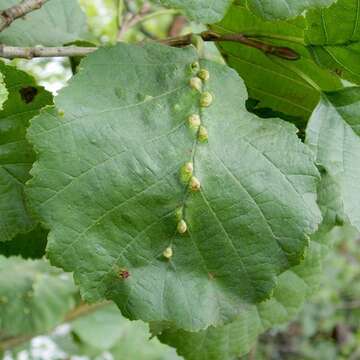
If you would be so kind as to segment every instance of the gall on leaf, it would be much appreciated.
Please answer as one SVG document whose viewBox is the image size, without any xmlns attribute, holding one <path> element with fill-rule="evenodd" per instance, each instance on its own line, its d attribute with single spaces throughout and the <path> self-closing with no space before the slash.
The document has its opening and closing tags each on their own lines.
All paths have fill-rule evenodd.
<svg viewBox="0 0 360 360">
<path fill-rule="evenodd" d="M 210 75 L 209 71 L 205 69 L 201 69 L 198 74 L 198 76 L 201 80 L 206 81 L 208 81 L 210 79 Z"/>
<path fill-rule="evenodd" d="M 213 96 L 212 94 L 208 92 L 204 92 L 201 96 L 200 102 L 200 106 L 203 107 L 209 107 L 213 102 Z"/>
<path fill-rule="evenodd" d="M 124 280 L 125 280 L 130 277 L 130 274 L 128 270 L 126 269 L 120 269 L 118 273 L 119 278 L 123 279 Z"/>
<path fill-rule="evenodd" d="M 202 80 L 198 77 L 194 77 L 190 79 L 190 84 L 191 88 L 200 92 L 202 91 Z"/>
<path fill-rule="evenodd" d="M 180 220 L 177 226 L 177 231 L 181 234 L 185 234 L 187 231 L 188 227 L 186 221 L 182 219 L 183 220 Z"/>
<path fill-rule="evenodd" d="M 163 253 L 163 256 L 167 259 L 171 259 L 171 258 L 173 255 L 173 251 L 171 247 L 169 247 L 165 249 Z"/>
</svg>

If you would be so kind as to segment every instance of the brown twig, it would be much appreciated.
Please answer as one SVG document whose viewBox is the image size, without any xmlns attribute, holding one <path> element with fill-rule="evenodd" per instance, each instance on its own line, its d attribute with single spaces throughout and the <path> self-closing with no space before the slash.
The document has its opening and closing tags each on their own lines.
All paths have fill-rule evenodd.
<svg viewBox="0 0 360 360">
<path fill-rule="evenodd" d="M 0 10 L 0 32 L 6 28 L 15 20 L 22 17 L 31 12 L 39 9 L 49 0 L 23 0 L 20 4 L 16 5 L 4 10 Z"/>
<path fill-rule="evenodd" d="M 62 57 L 85 56 L 94 51 L 98 48 L 92 47 L 78 47 L 74 46 L 64 47 L 43 47 L 27 48 L 6 46 L 6 45 L 0 45 L 0 57 L 11 59 L 16 58 L 23 58 L 30 59 L 36 57 Z M 269 54 L 287 60 L 298 60 L 301 56 L 296 52 L 289 48 L 276 46 L 250 38 L 242 34 L 230 34 L 222 35 L 212 32 L 207 31 L 198 35 L 205 41 L 220 42 L 236 42 L 259 50 L 266 54 Z M 185 35 L 166 39 L 158 40 L 159 43 L 175 47 L 183 47 L 192 44 L 196 35 L 190 33 Z"/>
<path fill-rule="evenodd" d="M 97 49 L 94 47 L 79 47 L 75 46 L 61 47 L 16 47 L 0 44 L 0 57 L 10 59 L 18 58 L 31 59 L 37 57 L 64 57 L 81 56 L 85 56 L 92 52 L 93 52 Z"/>
<path fill-rule="evenodd" d="M 206 31 L 201 34 L 201 36 L 204 41 L 225 42 L 237 42 L 247 46 L 255 48 L 265 53 L 265 54 L 269 54 L 288 60 L 299 60 L 299 54 L 290 48 L 277 46 L 253 39 L 243 34 L 228 34 L 220 35 L 212 31 Z"/>
</svg>

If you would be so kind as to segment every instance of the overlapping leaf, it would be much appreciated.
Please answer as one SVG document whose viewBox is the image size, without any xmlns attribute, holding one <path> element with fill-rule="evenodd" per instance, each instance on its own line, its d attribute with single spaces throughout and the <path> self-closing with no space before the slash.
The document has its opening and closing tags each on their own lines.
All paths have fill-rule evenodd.
<svg viewBox="0 0 360 360">
<path fill-rule="evenodd" d="M 304 11 L 313 8 L 322 8 L 331 5 L 335 0 L 309 0 L 305 1 L 291 0 L 247 0 L 249 7 L 261 16 L 271 20 L 280 19 L 293 18 L 299 15 Z M 163 5 L 184 10 L 192 19 L 208 24 L 213 23 L 222 19 L 233 0 L 218 0 L 214 1 L 200 0 L 159 0 Z M 235 1 L 236 3 L 240 1 Z"/>
<path fill-rule="evenodd" d="M 237 71 L 246 83 L 250 97 L 259 101 L 257 108 L 268 108 L 297 118 L 297 124 L 300 129 L 311 114 L 320 99 L 320 90 L 330 91 L 338 89 L 342 86 L 337 76 L 318 66 L 314 61 L 311 54 L 304 45 L 304 34 L 305 22 L 302 17 L 289 21 L 266 21 L 250 12 L 242 2 L 238 2 L 231 7 L 226 16 L 220 23 L 211 26 L 211 29 L 220 34 L 231 33 L 239 33 L 247 35 L 269 44 L 290 48 L 299 54 L 299 60 L 292 61 L 265 54 L 259 50 L 234 42 L 221 42 L 217 44 L 227 63 Z"/>
<path fill-rule="evenodd" d="M 310 46 L 316 60 L 322 65 L 330 69 L 350 81 L 360 85 L 360 68 L 359 64 L 360 48 L 360 5 L 358 0 L 338 0 L 334 5 L 327 9 L 310 11 L 306 17 L 307 26 L 306 31 L 306 44 Z M 339 28 L 339 19 L 341 22 L 341 28 Z"/>
<path fill-rule="evenodd" d="M 329 6 L 337 0 L 307 0 L 303 1 L 295 0 L 247 0 L 250 7 L 252 9 L 265 18 L 273 20 L 278 19 L 293 18 L 299 15 L 306 10 L 313 8 L 323 8 Z"/>
<path fill-rule="evenodd" d="M 221 20 L 225 14 L 232 0 L 218 0 L 214 1 L 202 0 L 159 0 L 163 5 L 183 10 L 190 18 L 206 24 L 216 22 Z"/>
<path fill-rule="evenodd" d="M 8 96 L 8 94 L 5 83 L 4 82 L 3 76 L 0 71 L 0 110 L 2 110 L 3 103 L 5 102 Z"/>
<path fill-rule="evenodd" d="M 210 72 L 210 79 L 204 86 L 214 99 L 209 108 L 200 107 L 202 93 L 190 87 L 190 79 L 196 75 L 198 57 L 193 48 L 176 49 L 158 45 L 136 46 L 121 44 L 113 48 L 101 49 L 82 62 L 82 69 L 56 99 L 56 108 L 47 109 L 33 121 L 28 136 L 39 154 L 39 161 L 34 165 L 28 193 L 36 210 L 50 228 L 48 250 L 52 263 L 75 273 L 75 278 L 86 300 L 113 299 L 127 317 L 134 319 L 172 321 L 177 327 L 194 330 L 231 321 L 247 304 L 262 301 L 271 295 L 278 274 L 299 262 L 307 244 L 307 235 L 315 230 L 320 220 L 315 194 L 318 175 L 310 151 L 297 139 L 295 126 L 276 119 L 264 121 L 247 112 L 244 105 L 247 95 L 242 82 L 235 72 L 225 66 L 203 61 L 199 64 Z M 190 192 L 180 180 L 179 170 L 190 160 L 195 165 L 194 174 L 201 183 L 200 191 Z M 201 143 L 187 124 L 188 117 L 194 113 L 200 115 L 209 135 L 209 142 Z M 181 207 L 189 230 L 184 236 L 177 233 L 176 210 Z M 164 257 L 163 251 L 171 245 L 173 255 L 170 260 Z"/>
<path fill-rule="evenodd" d="M 331 179 L 331 188 L 322 190 L 322 196 L 326 197 L 336 203 L 336 207 L 332 207 L 332 217 L 343 221 L 347 221 L 358 229 L 360 229 L 360 212 L 359 208 L 360 198 L 360 136 L 360 88 L 356 87 L 351 87 L 338 92 L 324 94 L 317 108 L 311 118 L 308 125 L 306 138 L 309 145 L 314 151 L 316 155 L 316 161 L 327 177 Z"/>
<path fill-rule="evenodd" d="M 0 254 L 8 257 L 11 256 L 20 256 L 26 259 L 28 258 L 37 259 L 44 257 L 47 240 L 47 231 L 43 229 L 39 224 L 31 231 L 23 234 L 19 234 L 9 241 L 0 242 Z"/>
<path fill-rule="evenodd" d="M 52 102 L 52 96 L 41 87 L 37 86 L 33 78 L 25 73 L 16 69 L 15 67 L 5 65 L 0 61 L 0 70 L 3 74 L 9 93 L 8 100 L 4 103 L 2 112 L 0 110 L 0 211 L 1 215 L 0 220 L 0 242 L 11 240 L 16 234 L 26 232 L 36 225 L 28 212 L 26 206 L 23 191 L 24 185 L 29 177 L 29 171 L 31 167 L 35 156 L 31 146 L 25 139 L 25 135 L 29 121 L 33 116 L 37 115 L 42 107 Z"/>
<path fill-rule="evenodd" d="M 324 256 L 326 247 L 313 241 L 303 263 L 280 275 L 278 284 L 271 299 L 259 305 L 250 307 L 242 313 L 236 321 L 223 327 L 211 327 L 206 330 L 195 333 L 188 332 L 171 328 L 160 330 L 159 339 L 163 342 L 177 349 L 178 353 L 188 360 L 232 360 L 246 354 L 250 351 L 259 335 L 271 327 L 291 320 L 303 306 L 305 301 L 319 285 L 322 259 Z"/>
<path fill-rule="evenodd" d="M 122 317 L 118 309 L 115 305 L 108 305 L 87 316 L 75 320 L 72 324 L 72 332 L 77 340 L 77 348 L 85 353 L 94 357 L 106 351 L 112 355 L 114 359 L 158 360 L 180 360 L 174 350 L 162 344 L 155 338 L 149 339 L 150 335 L 148 326 L 140 321 L 132 322 Z"/>
<path fill-rule="evenodd" d="M 26 260 L 16 257 L 6 258 L 0 255 L 0 330 L 2 334 L 14 336 L 46 332 L 62 321 L 65 315 L 74 305 L 74 294 L 76 290 L 70 277 L 51 267 L 47 262 L 40 260 L 34 261 Z"/>
<path fill-rule="evenodd" d="M 0 43 L 4 43 L 8 45 L 23 46 L 33 46 L 37 45 L 52 46 L 59 46 L 82 38 L 86 31 L 86 20 L 85 16 L 76 0 L 52 0 L 44 4 L 41 9 L 30 13 L 23 19 L 18 20 L 12 23 L 11 26 L 0 33 Z M 17 0 L 2 0 L 0 6 L 0 10 L 4 10 L 20 2 Z"/>
</svg>

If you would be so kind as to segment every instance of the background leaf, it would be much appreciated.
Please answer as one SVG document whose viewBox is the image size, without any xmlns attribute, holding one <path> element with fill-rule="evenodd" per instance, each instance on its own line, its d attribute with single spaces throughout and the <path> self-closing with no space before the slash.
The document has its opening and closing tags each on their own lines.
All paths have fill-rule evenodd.
<svg viewBox="0 0 360 360">
<path fill-rule="evenodd" d="M 328 6 L 338 0 L 309 0 L 305 1 L 293 0 L 248 0 L 248 3 L 251 9 L 255 10 L 259 14 L 264 17 L 272 20 L 276 19 L 293 18 L 301 14 L 302 12 L 311 8 L 318 7 L 320 8 Z"/>
<path fill-rule="evenodd" d="M 1 32 L 0 37 L 0 42 L 8 45 L 21 46 L 33 46 L 37 45 L 52 46 L 59 46 L 82 38 L 86 32 L 86 20 L 85 16 L 76 0 L 51 0 L 44 5 L 41 9 L 30 13 L 23 19 L 16 20 L 10 27 Z M 18 3 L 18 0 L 1 0 L 0 10 L 4 10 Z"/>
<path fill-rule="evenodd" d="M 360 161 L 360 118 L 359 114 L 360 104 L 360 88 L 356 87 L 351 87 L 338 92 L 324 94 L 317 108 L 311 118 L 308 125 L 306 140 L 308 144 L 315 152 L 318 165 L 322 167 L 327 175 L 331 177 L 338 189 L 336 193 L 331 192 L 326 196 L 334 198 L 334 195 L 342 196 L 337 201 L 342 203 L 342 208 L 338 209 L 339 214 L 338 217 L 347 221 L 359 230 L 360 228 L 360 213 L 358 204 L 360 203 L 360 184 L 358 180 L 360 176 L 360 169 L 359 165 Z"/>
<path fill-rule="evenodd" d="M 16 257 L 6 258 L 0 255 L 0 328 L 2 333 L 10 336 L 34 334 L 47 332 L 64 319 L 65 315 L 74 305 L 74 295 L 76 290 L 70 277 L 56 269 L 51 267 L 47 262 L 40 260 L 34 261 L 26 260 Z"/>
<path fill-rule="evenodd" d="M 47 109 L 33 122 L 28 135 L 39 154 L 39 160 L 34 167 L 28 193 L 37 212 L 51 228 L 48 251 L 53 264 L 74 272 L 83 296 L 90 301 L 98 301 L 105 297 L 116 302 L 125 316 L 134 319 L 172 321 L 178 327 L 195 330 L 232 321 L 247 303 L 259 302 L 269 297 L 275 284 L 277 274 L 300 262 L 307 243 L 307 235 L 315 231 L 320 220 L 315 193 L 318 177 L 311 153 L 297 138 L 295 127 L 280 120 L 261 120 L 245 110 L 246 89 L 235 72 L 223 65 L 202 61 L 200 66 L 210 71 L 210 79 L 204 86 L 204 91 L 211 92 L 214 100 L 209 108 L 199 108 L 201 93 L 190 87 L 190 80 L 197 72 L 197 55 L 193 48 L 175 49 L 159 45 L 138 46 L 119 44 L 113 48 L 101 49 L 83 61 L 79 72 L 56 99 L 56 108 Z M 187 185 L 180 181 L 179 171 L 188 160 L 195 164 L 194 174 L 201 182 L 201 192 L 187 192 Z M 199 113 L 209 133 L 209 143 L 201 143 L 187 124 L 188 116 Z M 177 234 L 176 210 L 183 206 L 183 215 L 190 230 L 184 235 Z M 171 245 L 173 255 L 169 261 L 162 254 Z M 125 269 L 131 276 L 123 278 Z"/>
<path fill-rule="evenodd" d="M 85 317 L 80 318 L 74 321 L 71 325 L 71 330 L 79 346 L 87 352 L 91 352 L 96 356 L 106 351 L 112 355 L 114 359 L 160 360 L 173 360 L 180 359 L 173 350 L 162 344 L 156 338 L 150 339 L 149 329 L 147 325 L 140 321 L 130 321 L 122 317 L 118 309 L 115 305 L 109 305 Z"/>
<path fill-rule="evenodd" d="M 207 24 L 208 23 L 213 23 L 221 20 L 230 4 L 232 0 L 218 0 L 214 1 L 202 0 L 157 0 L 165 6 L 176 8 L 183 10 L 191 19 Z"/>
<path fill-rule="evenodd" d="M 244 80 L 248 89 L 250 98 L 258 100 L 256 109 L 269 108 L 274 111 L 293 116 L 296 124 L 299 128 L 303 128 L 320 99 L 320 90 L 330 91 L 339 89 L 343 86 L 337 76 L 320 67 L 314 62 L 311 54 L 305 46 L 304 39 L 304 33 L 305 23 L 302 17 L 289 21 L 267 21 L 255 15 L 245 7 L 242 1 L 231 6 L 225 18 L 219 23 L 212 25 L 211 29 L 220 34 L 233 33 L 241 33 L 257 39 L 266 43 L 289 48 L 297 52 L 301 58 L 296 61 L 291 61 L 265 54 L 259 50 L 234 42 L 218 42 L 217 45 L 228 65 L 234 68 Z"/>
<path fill-rule="evenodd" d="M 37 86 L 34 79 L 24 72 L 0 62 L 0 71 L 3 75 L 9 92 L 8 100 L 3 104 L 3 109 L 0 113 L 0 207 L 1 214 L 0 221 L 0 242 L 10 240 L 19 233 L 23 233 L 32 229 L 36 224 L 29 214 L 26 207 L 23 190 L 25 182 L 29 179 L 29 171 L 32 165 L 35 155 L 30 144 L 26 141 L 25 136 L 26 130 L 30 119 L 37 114 L 42 107 L 52 102 L 52 96 L 41 87 Z"/>
<path fill-rule="evenodd" d="M 306 15 L 307 28 L 305 33 L 307 45 L 310 47 L 317 62 L 336 73 L 345 79 L 360 85 L 360 68 L 359 64 L 360 44 L 360 26 L 359 22 L 360 6 L 358 0 L 338 0 L 330 8 L 321 10 L 315 10 L 309 11 Z M 341 19 L 341 32 L 338 26 L 339 19 Z"/>
<path fill-rule="evenodd" d="M 20 256 L 26 259 L 28 258 L 37 259 L 42 258 L 45 254 L 45 250 L 47 242 L 47 237 L 48 231 L 44 230 L 41 225 L 37 225 L 33 230 L 27 233 L 23 234 L 19 234 L 9 241 L 4 242 L 0 242 L 0 254 L 7 256 Z"/>
</svg>

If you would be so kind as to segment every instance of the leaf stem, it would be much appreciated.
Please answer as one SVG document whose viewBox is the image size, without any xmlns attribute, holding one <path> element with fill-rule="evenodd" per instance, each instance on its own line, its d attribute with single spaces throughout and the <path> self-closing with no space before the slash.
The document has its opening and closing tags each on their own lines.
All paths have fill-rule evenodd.
<svg viewBox="0 0 360 360">
<path fill-rule="evenodd" d="M 247 46 L 255 48 L 267 54 L 270 54 L 283 59 L 290 60 L 297 60 L 300 58 L 299 54 L 290 48 L 277 46 L 260 41 L 249 37 L 242 34 L 228 34 L 220 35 L 212 31 L 207 31 L 200 33 L 201 37 L 204 41 L 227 42 L 237 42 Z"/>
</svg>

